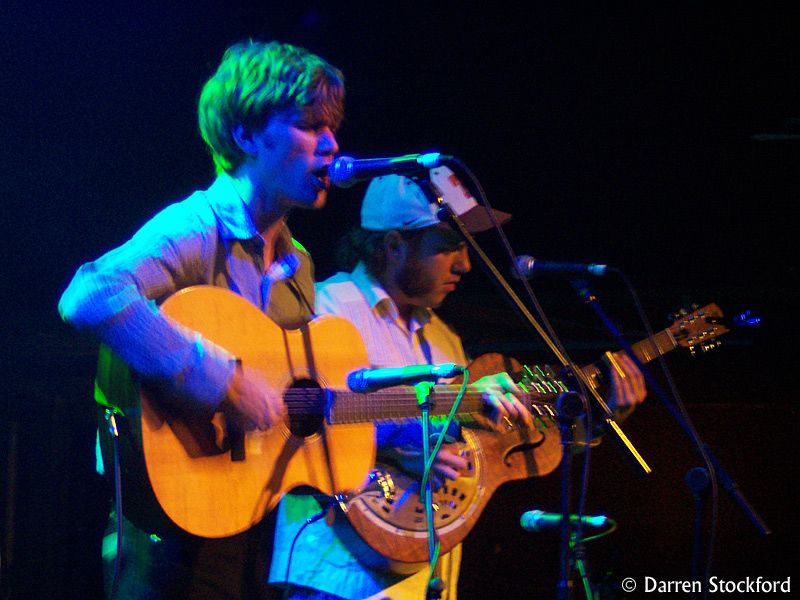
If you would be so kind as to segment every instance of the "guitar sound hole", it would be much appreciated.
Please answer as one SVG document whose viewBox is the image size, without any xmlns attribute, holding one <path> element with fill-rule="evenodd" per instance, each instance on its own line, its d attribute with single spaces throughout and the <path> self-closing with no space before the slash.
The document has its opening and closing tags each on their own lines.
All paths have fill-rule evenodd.
<svg viewBox="0 0 800 600">
<path fill-rule="evenodd" d="M 307 437 L 317 432 L 321 429 L 325 417 L 326 399 L 326 393 L 314 380 L 300 379 L 293 382 L 284 395 L 284 400 L 287 406 L 289 421 L 289 428 L 293 435 L 300 437 Z"/>
</svg>

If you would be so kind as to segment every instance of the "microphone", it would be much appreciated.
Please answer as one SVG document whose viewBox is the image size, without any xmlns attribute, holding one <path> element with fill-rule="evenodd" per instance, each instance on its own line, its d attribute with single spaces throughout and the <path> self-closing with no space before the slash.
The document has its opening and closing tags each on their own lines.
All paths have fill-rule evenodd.
<svg viewBox="0 0 800 600">
<path fill-rule="evenodd" d="M 531 510 L 522 514 L 520 518 L 520 524 L 523 529 L 530 532 L 538 532 L 559 527 L 563 519 L 563 515 L 559 513 L 551 513 L 538 510 Z M 583 516 L 579 519 L 578 515 L 572 514 L 570 517 L 570 523 L 576 524 L 580 521 L 582 525 L 591 528 L 601 528 L 606 526 L 610 520 L 605 516 Z"/>
<path fill-rule="evenodd" d="M 362 159 L 355 159 L 351 157 L 343 156 L 336 158 L 327 170 L 332 185 L 342 188 L 349 188 L 358 182 L 389 174 L 410 175 L 437 167 L 452 157 L 433 152 L 425 154 L 411 154 L 398 157 Z"/>
<path fill-rule="evenodd" d="M 450 363 L 436 365 L 415 365 L 399 368 L 388 368 L 360 369 L 352 372 L 348 375 L 347 382 L 348 386 L 353 392 L 366 393 L 387 387 L 402 385 L 412 385 L 424 381 L 436 381 L 440 378 L 450 378 L 465 372 L 465 367 Z"/>
<path fill-rule="evenodd" d="M 586 273 L 597 276 L 605 275 L 609 266 L 603 264 L 585 263 L 552 262 L 539 260 L 527 255 L 516 256 L 515 263 L 523 278 L 528 279 L 540 272 L 567 273 Z M 518 272 L 515 268 L 513 272 L 516 277 L 519 278 Z"/>
</svg>

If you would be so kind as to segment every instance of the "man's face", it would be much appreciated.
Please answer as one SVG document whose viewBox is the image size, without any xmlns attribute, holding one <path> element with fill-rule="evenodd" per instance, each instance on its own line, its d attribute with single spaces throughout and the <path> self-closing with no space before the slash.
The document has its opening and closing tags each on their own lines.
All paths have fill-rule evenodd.
<svg viewBox="0 0 800 600">
<path fill-rule="evenodd" d="M 433 309 L 440 306 L 448 294 L 455 290 L 463 274 L 469 272 L 471 266 L 466 245 L 455 232 L 445 225 L 441 225 L 428 230 L 415 242 L 409 242 L 409 251 L 404 264 L 398 272 L 396 277 L 398 287 L 411 305 Z"/>
<path fill-rule="evenodd" d="M 339 149 L 332 126 L 320 120 L 316 120 L 312 112 L 289 110 L 272 116 L 266 126 L 253 136 L 257 148 L 256 159 L 257 187 L 285 207 L 322 208 L 325 204 L 330 183 L 327 169 Z"/>
</svg>

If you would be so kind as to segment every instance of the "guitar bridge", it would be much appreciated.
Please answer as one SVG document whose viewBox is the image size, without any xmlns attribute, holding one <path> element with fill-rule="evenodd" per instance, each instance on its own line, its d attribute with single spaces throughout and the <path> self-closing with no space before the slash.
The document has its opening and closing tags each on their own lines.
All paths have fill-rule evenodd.
<svg viewBox="0 0 800 600">
<path fill-rule="evenodd" d="M 350 495 L 342 493 L 333 495 L 333 497 L 340 510 L 344 513 L 347 514 L 349 511 L 347 504 L 350 498 Z"/>
</svg>

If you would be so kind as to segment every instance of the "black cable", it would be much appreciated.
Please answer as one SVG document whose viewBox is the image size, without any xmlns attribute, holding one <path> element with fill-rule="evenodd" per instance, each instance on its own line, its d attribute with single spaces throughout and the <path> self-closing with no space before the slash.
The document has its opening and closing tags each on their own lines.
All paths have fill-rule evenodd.
<svg viewBox="0 0 800 600">
<path fill-rule="evenodd" d="M 285 583 L 284 591 L 282 596 L 283 600 L 287 600 L 293 586 L 289 579 L 291 564 L 296 543 L 300 536 L 307 526 L 323 518 L 328 512 L 334 503 L 335 502 L 332 498 L 319 512 L 311 517 L 307 518 L 298 530 L 293 538 L 288 555 L 284 579 Z"/>
</svg>

